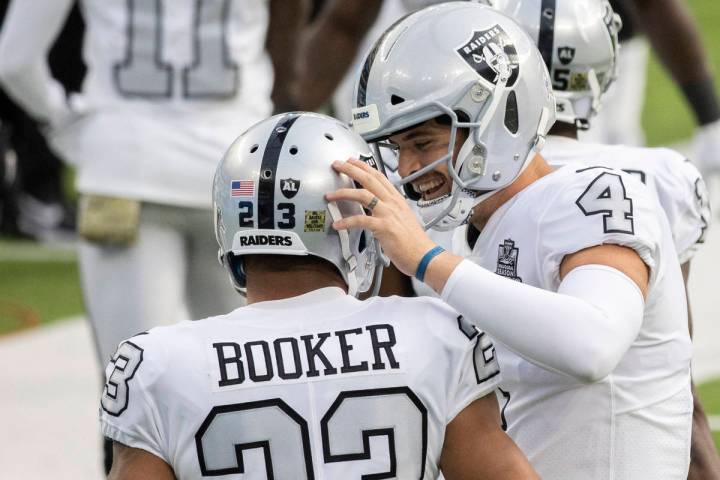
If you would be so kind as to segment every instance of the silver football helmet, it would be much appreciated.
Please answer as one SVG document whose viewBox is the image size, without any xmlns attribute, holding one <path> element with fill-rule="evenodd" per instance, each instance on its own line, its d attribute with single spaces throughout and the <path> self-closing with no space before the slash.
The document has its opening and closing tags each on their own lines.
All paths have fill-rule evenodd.
<svg viewBox="0 0 720 480">
<path fill-rule="evenodd" d="M 362 206 L 355 202 L 327 202 L 323 195 L 340 188 L 356 188 L 349 177 L 337 174 L 331 167 L 332 161 L 358 157 L 374 165 L 370 147 L 347 126 L 327 116 L 310 113 L 288 113 L 271 117 L 252 126 L 231 145 L 216 170 L 213 187 L 213 202 L 216 238 L 219 244 L 219 257 L 223 266 L 228 269 L 233 284 L 242 294 L 246 285 L 241 256 L 251 254 L 294 255 L 312 255 L 331 262 L 343 276 L 351 295 L 367 291 L 372 283 L 377 263 L 380 259 L 379 248 L 370 231 L 353 229 L 337 232 L 331 226 L 332 222 L 353 215 L 365 215 Z"/>
<path fill-rule="evenodd" d="M 617 75 L 618 34 L 623 24 L 607 0 L 558 0 L 550 2 L 539 0 L 493 0 L 494 7 L 518 21 L 536 42 L 550 73 L 557 103 L 557 121 L 573 124 L 582 129 L 589 128 L 589 121 L 600 109 L 600 97 L 606 92 Z"/>
<path fill-rule="evenodd" d="M 555 105 L 547 69 L 532 39 L 510 18 L 487 6 L 471 2 L 451 2 L 429 7 L 409 15 L 388 29 L 369 52 L 357 78 L 354 101 L 353 126 L 368 141 L 378 141 L 400 131 L 443 115 L 451 117 L 451 141 L 446 155 L 402 180 L 406 184 L 430 171 L 443 162 L 447 162 L 453 184 L 451 193 L 438 199 L 417 202 L 426 228 L 449 230 L 466 222 L 474 206 L 495 192 L 513 182 L 543 145 L 545 136 L 555 120 Z M 469 135 L 453 163 L 453 154 L 457 128 L 468 128 Z"/>
</svg>

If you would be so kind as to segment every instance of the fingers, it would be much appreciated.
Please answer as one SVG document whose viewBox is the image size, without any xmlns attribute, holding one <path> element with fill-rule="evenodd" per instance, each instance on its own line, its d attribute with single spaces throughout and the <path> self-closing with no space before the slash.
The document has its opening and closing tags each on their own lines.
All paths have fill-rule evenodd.
<svg viewBox="0 0 720 480">
<path fill-rule="evenodd" d="M 368 207 L 376 196 L 367 190 L 363 189 L 354 189 L 346 188 L 344 189 L 340 189 L 334 192 L 330 192 L 325 195 L 326 201 L 336 201 L 341 200 L 354 201 L 360 203 L 363 207 L 368 208 Z M 373 210 L 377 209 L 383 202 L 378 202 L 373 208 Z"/>
<path fill-rule="evenodd" d="M 333 168 L 337 171 L 347 175 L 382 200 L 388 201 L 391 197 L 388 191 L 377 177 L 371 172 L 375 171 L 362 162 L 354 163 L 337 161 L 333 163 Z"/>
<path fill-rule="evenodd" d="M 333 222 L 332 226 L 335 230 L 356 229 L 367 229 L 373 232 L 375 232 L 380 225 L 381 220 L 375 217 L 364 215 L 353 215 L 355 216 L 346 217 L 337 221 Z"/>
<path fill-rule="evenodd" d="M 357 166 L 368 173 L 372 176 L 376 178 L 381 185 L 391 194 L 397 194 L 397 190 L 390 180 L 381 172 L 377 169 L 373 168 L 365 162 L 364 162 L 357 159 L 351 158 L 347 160 L 350 163 Z"/>
</svg>

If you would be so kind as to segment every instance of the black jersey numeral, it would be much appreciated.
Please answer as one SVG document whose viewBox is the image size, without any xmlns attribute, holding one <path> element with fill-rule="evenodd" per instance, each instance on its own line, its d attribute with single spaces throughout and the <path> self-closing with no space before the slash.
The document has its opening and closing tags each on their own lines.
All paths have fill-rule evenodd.
<svg viewBox="0 0 720 480">
<path fill-rule="evenodd" d="M 603 172 L 595 178 L 575 202 L 585 216 L 603 215 L 603 227 L 605 233 L 621 233 L 634 234 L 633 205 L 632 199 L 627 197 L 626 190 L 621 175 L 608 172 Z"/>
<path fill-rule="evenodd" d="M 326 464 L 371 459 L 370 437 L 387 437 L 387 455 L 389 466 L 388 472 L 368 472 L 361 478 L 394 478 L 423 479 L 428 441 L 427 409 L 409 387 L 388 388 L 347 391 L 342 392 L 337 396 L 320 421 L 323 450 L 323 460 Z M 213 407 L 194 437 L 201 471 L 204 477 L 245 473 L 243 455 L 246 450 L 260 449 L 263 455 L 267 478 L 315 479 L 308 422 L 283 400 L 277 398 L 266 400 Z"/>
</svg>

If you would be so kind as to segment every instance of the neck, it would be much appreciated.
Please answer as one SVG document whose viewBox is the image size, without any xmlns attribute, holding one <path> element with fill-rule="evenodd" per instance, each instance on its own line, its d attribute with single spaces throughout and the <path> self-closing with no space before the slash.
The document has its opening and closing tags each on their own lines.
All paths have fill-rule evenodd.
<svg viewBox="0 0 720 480">
<path fill-rule="evenodd" d="M 470 222 L 478 231 L 482 231 L 493 213 L 518 193 L 534 182 L 547 175 L 552 173 L 553 169 L 540 154 L 536 154 L 526 169 L 508 186 L 494 194 L 484 201 L 474 207 L 472 216 Z"/>
<path fill-rule="evenodd" d="M 578 139 L 578 130 L 576 126 L 569 123 L 561 122 L 556 122 L 550 130 L 548 135 L 560 136 L 569 138 Z"/>
<path fill-rule="evenodd" d="M 247 304 L 266 301 L 279 300 L 299 296 L 325 287 L 339 287 L 347 292 L 347 286 L 338 272 L 323 265 L 313 266 L 305 266 L 301 268 L 290 268 L 284 271 L 275 271 L 261 270 L 255 271 L 250 264 L 247 273 Z"/>
</svg>

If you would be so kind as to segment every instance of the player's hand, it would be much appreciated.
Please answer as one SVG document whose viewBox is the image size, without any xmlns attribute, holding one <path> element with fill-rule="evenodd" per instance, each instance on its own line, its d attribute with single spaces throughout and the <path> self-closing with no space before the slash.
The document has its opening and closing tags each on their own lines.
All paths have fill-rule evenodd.
<svg viewBox="0 0 720 480">
<path fill-rule="evenodd" d="M 710 175 L 716 174 L 720 174 L 720 119 L 710 124 L 700 127 L 695 137 L 694 143 L 695 151 L 695 162 L 706 181 Z"/>
<path fill-rule="evenodd" d="M 414 276 L 420 260 L 435 244 L 428 236 L 404 198 L 383 174 L 359 160 L 351 159 L 345 162 L 335 161 L 332 167 L 340 173 L 344 173 L 364 187 L 363 189 L 342 189 L 326 194 L 326 200 L 331 201 L 345 200 L 358 202 L 367 208 L 377 196 L 378 202 L 371 210 L 371 215 L 359 215 L 348 217 L 333 223 L 333 227 L 337 230 L 360 228 L 370 230 L 379 241 L 385 253 L 401 272 L 409 276 Z"/>
<path fill-rule="evenodd" d="M 66 107 L 53 118 L 48 126 L 44 131 L 48 143 L 52 150 L 68 163 L 77 164 L 77 156 L 78 149 L 77 144 L 80 130 L 86 118 L 89 110 L 85 98 L 78 94 L 70 94 L 67 99 Z"/>
</svg>

